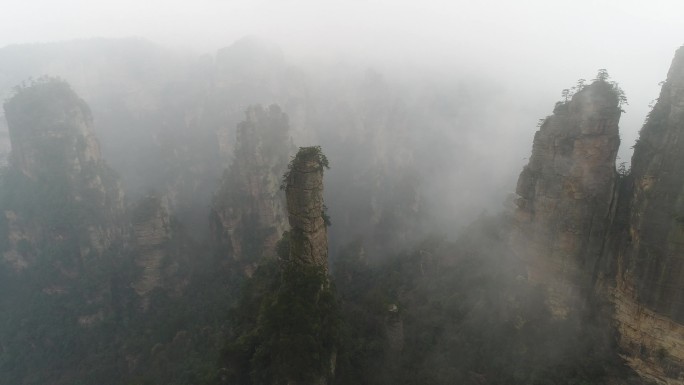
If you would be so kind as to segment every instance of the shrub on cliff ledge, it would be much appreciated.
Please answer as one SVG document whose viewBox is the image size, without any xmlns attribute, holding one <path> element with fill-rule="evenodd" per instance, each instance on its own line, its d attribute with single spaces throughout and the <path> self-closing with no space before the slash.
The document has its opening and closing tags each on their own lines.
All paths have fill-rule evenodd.
<svg viewBox="0 0 684 385">
<path fill-rule="evenodd" d="M 322 151 L 321 146 L 311 146 L 309 147 L 300 147 L 296 155 L 293 157 L 288 165 L 288 170 L 284 173 L 280 189 L 284 190 L 287 184 L 287 180 L 289 179 L 294 164 L 297 164 L 307 160 L 313 159 L 317 162 L 321 170 L 329 169 L 329 162 L 326 156 Z"/>
</svg>

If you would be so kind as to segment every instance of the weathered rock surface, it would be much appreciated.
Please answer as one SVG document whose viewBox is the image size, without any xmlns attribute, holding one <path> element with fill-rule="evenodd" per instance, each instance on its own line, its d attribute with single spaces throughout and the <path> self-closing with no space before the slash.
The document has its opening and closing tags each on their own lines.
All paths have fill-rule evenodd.
<svg viewBox="0 0 684 385">
<path fill-rule="evenodd" d="M 7 233 L 8 244 L 3 257 L 16 268 L 29 266 L 32 252 L 40 243 L 54 244 L 65 253 L 77 258 L 82 258 L 92 253 L 100 255 L 115 242 L 123 239 L 125 230 L 123 222 L 124 205 L 123 194 L 118 177 L 102 160 L 99 145 L 92 131 L 92 117 L 86 103 L 75 94 L 65 82 L 55 79 L 42 79 L 29 86 L 19 88 L 14 96 L 4 104 L 5 115 L 7 119 L 12 148 L 5 195 L 6 199 L 2 202 Z"/>
<path fill-rule="evenodd" d="M 327 165 L 327 161 L 320 151 L 320 147 L 305 147 L 300 149 L 296 156 L 290 164 L 290 169 L 285 177 L 288 215 L 290 226 L 290 262 L 306 265 L 313 265 L 322 267 L 327 271 L 328 263 L 327 259 L 328 255 L 327 224 L 326 226 L 323 198 L 323 175 L 324 169 Z"/>
<path fill-rule="evenodd" d="M 596 82 L 575 95 L 570 102 L 559 104 L 551 117 L 545 120 L 535 138 L 532 157 L 520 176 L 517 191 L 520 196 L 516 213 L 516 228 L 512 236 L 512 246 L 526 263 L 530 281 L 548 286 L 551 309 L 561 317 L 570 310 L 585 307 L 590 297 L 608 301 L 612 306 L 621 354 L 631 368 L 647 380 L 665 384 L 684 384 L 684 172 L 680 169 L 684 163 L 684 48 L 680 48 L 676 54 L 658 100 L 642 130 L 633 155 L 631 173 L 618 176 L 614 168 L 615 155 L 619 142 L 617 131 L 619 94 L 604 82 Z"/>
<path fill-rule="evenodd" d="M 0 167 L 4 167 L 8 165 L 9 157 L 11 150 L 11 145 L 9 137 L 9 132 L 7 128 L 5 116 L 0 116 Z"/>
<path fill-rule="evenodd" d="M 22 89 L 4 105 L 8 124 L 12 150 L 11 157 L 12 166 L 20 170 L 26 175 L 34 178 L 43 171 L 50 155 L 58 156 L 70 166 L 70 176 L 74 177 L 90 163 L 101 161 L 100 147 L 92 131 L 92 117 L 87 104 L 74 93 L 65 82 L 58 81 L 49 81 Z M 60 154 L 44 154 L 52 149 Z"/>
<path fill-rule="evenodd" d="M 276 243 L 287 226 L 283 195 L 280 189 L 281 176 L 285 172 L 292 147 L 289 135 L 288 116 L 274 105 L 265 110 L 259 106 L 247 108 L 246 119 L 238 127 L 234 161 L 223 177 L 221 189 L 215 196 L 212 211 L 212 233 L 221 253 L 243 264 L 248 276 L 261 256 L 274 256 Z"/>
<path fill-rule="evenodd" d="M 557 104 L 553 115 L 546 118 L 535 136 L 531 158 L 520 175 L 517 187 L 519 198 L 512 244 L 515 252 L 527 263 L 529 281 L 547 286 L 551 310 L 562 318 L 570 309 L 581 305 L 591 289 L 594 270 L 601 255 L 613 198 L 616 178 L 615 160 L 619 144 L 618 123 L 621 112 L 613 86 L 605 81 L 597 81 L 576 93 L 569 101 Z"/>
<path fill-rule="evenodd" d="M 684 175 L 682 169 L 684 162 L 684 48 L 680 48 L 676 54 L 658 100 L 641 131 L 632 160 L 632 171 L 625 199 L 629 201 L 626 215 L 628 222 L 626 228 L 616 229 L 622 242 L 616 255 L 616 274 L 614 294 L 616 306 L 615 315 L 620 333 L 620 345 L 631 365 L 641 374 L 662 383 L 675 384 L 684 384 Z"/>
<path fill-rule="evenodd" d="M 327 158 L 323 155 L 319 146 L 312 147 L 301 147 L 288 166 L 288 170 L 284 177 L 288 216 L 290 226 L 289 253 L 284 263 L 284 270 L 307 276 L 311 280 L 311 273 L 322 274 L 321 286 L 313 287 L 314 291 L 299 293 L 302 298 L 319 298 L 330 290 L 328 271 L 328 252 L 327 223 L 323 198 L 323 177 L 324 169 L 328 167 Z M 336 364 L 337 349 L 333 348 L 318 359 L 329 363 L 328 370 L 316 376 L 308 383 L 318 385 L 326 385 L 334 376 Z M 317 314 L 323 318 L 318 321 L 319 325 L 325 323 L 325 319 L 333 314 Z M 293 385 L 302 383 L 288 378 L 287 383 Z M 284 280 L 297 278 L 285 273 Z M 318 330 L 310 330 L 310 333 L 326 333 Z"/>
<path fill-rule="evenodd" d="M 142 297 L 143 310 L 149 306 L 149 294 L 152 290 L 163 286 L 164 280 L 163 262 L 167 255 L 168 242 L 171 237 L 171 225 L 168 213 L 159 197 L 151 195 L 144 198 L 135 210 L 133 225 L 133 231 L 138 252 L 135 259 L 135 264 L 143 270 L 137 281 L 132 284 L 138 295 Z"/>
</svg>

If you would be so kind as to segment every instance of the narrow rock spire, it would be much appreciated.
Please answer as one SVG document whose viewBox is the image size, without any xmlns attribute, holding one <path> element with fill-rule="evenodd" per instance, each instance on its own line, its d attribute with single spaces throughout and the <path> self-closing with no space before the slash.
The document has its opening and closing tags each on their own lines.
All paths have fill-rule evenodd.
<svg viewBox="0 0 684 385">
<path fill-rule="evenodd" d="M 289 222 L 291 229 L 290 251 L 289 256 L 290 262 L 295 263 L 319 266 L 327 270 L 328 265 L 327 260 L 328 252 L 327 229 L 323 199 L 323 173 L 328 164 L 327 158 L 322 154 L 319 146 L 312 147 L 302 147 L 289 165 L 289 169 L 284 178 Z"/>
</svg>

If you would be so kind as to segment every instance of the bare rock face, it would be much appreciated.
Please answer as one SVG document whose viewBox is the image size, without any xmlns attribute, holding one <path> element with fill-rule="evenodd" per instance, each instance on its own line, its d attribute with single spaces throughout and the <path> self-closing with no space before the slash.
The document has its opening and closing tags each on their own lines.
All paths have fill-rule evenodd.
<svg viewBox="0 0 684 385">
<path fill-rule="evenodd" d="M 167 255 L 168 242 L 171 237 L 171 225 L 168 213 L 159 197 L 151 195 L 144 198 L 136 208 L 133 220 L 133 231 L 138 251 L 135 262 L 143 272 L 133 286 L 137 294 L 142 297 L 143 310 L 149 307 L 149 294 L 152 290 L 163 286 L 164 280 L 163 262 Z"/>
<path fill-rule="evenodd" d="M 91 113 L 86 103 L 75 94 L 65 82 L 53 80 L 23 88 L 5 104 L 5 109 L 12 149 L 11 158 L 12 165 L 26 175 L 34 178 L 44 170 L 48 155 L 58 157 L 71 168 L 67 171 L 74 176 L 90 163 L 100 161 L 101 157 L 99 144 L 93 134 Z M 51 150 L 59 153 L 45 154 Z"/>
<path fill-rule="evenodd" d="M 327 271 L 328 242 L 327 237 L 327 226 L 325 216 L 325 207 L 323 203 L 323 173 L 328 164 L 327 160 L 321 152 L 320 147 L 302 147 L 290 164 L 290 168 L 285 177 L 285 188 L 287 200 L 288 217 L 291 229 L 290 253 L 289 254 L 290 262 L 305 265 L 312 265 L 322 267 Z"/>
<path fill-rule="evenodd" d="M 614 294 L 616 305 L 615 316 L 620 334 L 620 345 L 631 366 L 646 377 L 666 384 L 684 384 L 684 172 L 681 168 L 684 164 L 684 48 L 680 48 L 676 54 L 657 103 L 643 127 L 632 158 L 632 169 L 625 199 L 629 200 L 626 216 L 628 220 L 627 226 L 620 230 L 622 242 L 616 256 L 616 274 Z"/>
<path fill-rule="evenodd" d="M 261 256 L 275 256 L 275 245 L 281 234 L 287 227 L 283 195 L 279 188 L 281 176 L 285 171 L 292 147 L 289 135 L 288 116 L 274 105 L 265 110 L 259 106 L 247 108 L 246 119 L 238 127 L 234 161 L 223 177 L 221 189 L 215 196 L 212 211 L 212 231 L 215 241 L 222 253 L 235 261 L 241 261 L 248 276 Z"/>
<path fill-rule="evenodd" d="M 9 137 L 9 132 L 7 128 L 5 116 L 0 116 L 0 167 L 4 167 L 8 165 L 9 155 L 11 151 L 11 145 Z"/>
<path fill-rule="evenodd" d="M 615 161 L 619 144 L 618 123 L 621 111 L 618 105 L 618 96 L 612 85 L 604 81 L 597 81 L 578 92 L 569 101 L 557 104 L 553 115 L 546 118 L 535 135 L 531 159 L 520 175 L 517 186 L 518 206 L 512 242 L 513 250 L 527 263 L 529 281 L 547 286 L 550 307 L 556 316 L 564 317 L 570 308 L 581 306 L 592 286 L 592 277 L 601 253 L 610 215 L 616 178 Z"/>
<path fill-rule="evenodd" d="M 12 149 L 10 159 L 10 167 L 6 176 L 6 200 L 2 202 L 9 243 L 3 257 L 16 267 L 28 266 L 38 243 L 55 245 L 61 249 L 60 253 L 82 259 L 89 254 L 100 255 L 115 242 L 122 239 L 125 231 L 122 219 L 124 211 L 123 193 L 117 175 L 102 161 L 99 145 L 92 131 L 92 117 L 86 103 L 76 95 L 66 82 L 56 79 L 41 79 L 28 86 L 18 88 L 15 95 L 4 104 Z"/>
<path fill-rule="evenodd" d="M 615 154 L 619 143 L 617 132 L 619 92 L 606 82 L 596 82 L 575 95 L 570 102 L 559 104 L 551 117 L 545 120 L 535 138 L 532 158 L 519 177 L 517 192 L 520 196 L 511 246 L 526 263 L 530 280 L 548 286 L 550 307 L 557 315 L 562 316 L 570 310 L 585 307 L 590 296 L 610 302 L 621 355 L 632 369 L 647 380 L 665 384 L 684 384 L 684 172 L 680 169 L 684 163 L 684 48 L 679 48 L 657 103 L 643 127 L 633 155 L 631 172 L 618 175 L 614 169 Z"/>
<path fill-rule="evenodd" d="M 264 258 L 260 261 L 264 264 L 254 276 L 243 295 L 254 300 L 241 301 L 236 314 L 245 314 L 234 324 L 233 341 L 225 350 L 227 354 L 225 377 L 222 383 L 243 383 L 252 382 L 295 385 L 322 385 L 334 383 L 334 378 L 341 321 L 338 314 L 336 297 L 328 276 L 326 218 L 323 211 L 323 171 L 327 166 L 327 160 L 319 147 L 305 147 L 298 150 L 283 178 L 283 187 L 286 193 L 288 214 L 291 229 L 283 235 L 277 249 L 277 258 Z"/>
<path fill-rule="evenodd" d="M 293 291 L 291 302 L 302 300 L 310 301 L 314 298 L 330 298 L 330 284 L 328 274 L 328 256 L 327 219 L 323 202 L 323 177 L 324 169 L 328 168 L 328 161 L 318 145 L 312 147 L 301 147 L 289 164 L 283 181 L 286 194 L 288 215 L 290 227 L 289 235 L 289 252 L 283 264 L 283 287 L 299 288 L 304 286 L 300 280 L 308 281 L 315 277 L 321 281 L 305 290 Z M 327 369 L 321 372 L 319 363 L 317 369 L 310 367 L 305 370 L 315 370 L 319 374 L 311 376 L 306 382 L 290 378 L 285 381 L 289 385 L 301 384 L 326 385 L 334 378 L 337 354 L 335 347 L 329 348 L 318 359 L 327 363 Z M 320 326 L 308 325 L 310 334 L 327 334 Z M 331 315 L 324 313 L 315 315 L 322 318 L 318 321 L 322 326 Z"/>
</svg>

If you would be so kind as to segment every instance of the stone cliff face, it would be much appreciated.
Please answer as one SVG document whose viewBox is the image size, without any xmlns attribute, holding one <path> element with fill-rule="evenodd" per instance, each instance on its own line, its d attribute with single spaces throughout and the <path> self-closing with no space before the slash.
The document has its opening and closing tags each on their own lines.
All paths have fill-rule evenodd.
<svg viewBox="0 0 684 385">
<path fill-rule="evenodd" d="M 162 203 L 161 199 L 155 196 L 146 196 L 139 204 L 135 211 L 133 222 L 133 231 L 138 252 L 134 262 L 141 268 L 142 272 L 139 278 L 133 285 L 136 292 L 142 299 L 143 310 L 149 307 L 149 294 L 152 290 L 164 286 L 164 273 L 163 264 L 167 254 L 168 241 L 171 237 L 171 227 L 169 215 Z"/>
<path fill-rule="evenodd" d="M 283 234 L 277 248 L 277 258 L 263 258 L 259 261 L 261 265 L 254 275 L 248 279 L 237 307 L 229 343 L 225 349 L 225 375 L 222 383 L 259 383 L 301 385 L 324 385 L 333 382 L 336 362 L 336 350 L 339 343 L 340 320 L 336 297 L 328 276 L 326 220 L 323 210 L 323 171 L 327 166 L 327 160 L 319 147 L 302 147 L 289 164 L 288 170 L 283 177 L 283 186 L 287 199 L 288 217 L 291 229 Z"/>
<path fill-rule="evenodd" d="M 11 144 L 9 138 L 9 132 L 7 128 L 5 116 L 0 116 L 0 167 L 4 167 L 8 165 L 9 155 L 11 151 Z"/>
<path fill-rule="evenodd" d="M 285 177 L 285 188 L 287 200 L 288 217 L 290 225 L 290 245 L 289 262 L 298 264 L 322 267 L 327 271 L 328 265 L 328 251 L 327 228 L 323 200 L 323 172 L 327 165 L 327 159 L 321 153 L 319 147 L 302 147 L 290 164 L 290 168 Z"/>
<path fill-rule="evenodd" d="M 244 265 L 245 272 L 249 275 L 261 256 L 275 256 L 275 245 L 281 234 L 287 228 L 283 196 L 279 188 L 281 176 L 286 168 L 292 146 L 289 134 L 288 116 L 275 105 L 265 109 L 259 106 L 249 108 L 246 112 L 246 119 L 238 128 L 234 162 L 224 176 L 220 190 L 215 196 L 212 211 L 212 233 L 221 253 Z"/>
<path fill-rule="evenodd" d="M 91 163 L 95 163 L 101 160 L 100 148 L 92 130 L 92 118 L 88 105 L 72 91 L 66 83 L 55 81 L 50 81 L 23 89 L 5 104 L 5 109 L 12 149 L 11 164 L 27 176 L 35 178 L 44 170 L 47 157 L 54 154 L 44 154 L 52 148 L 61 153 L 53 155 L 58 156 L 71 168 L 67 171 L 72 179 Z"/>
<path fill-rule="evenodd" d="M 122 220 L 124 211 L 123 193 L 117 176 L 102 160 L 98 143 L 92 131 L 92 119 L 88 106 L 63 81 L 52 79 L 43 79 L 27 87 L 19 88 L 16 93 L 4 106 L 12 149 L 3 206 L 9 244 L 4 254 L 6 260 L 16 267 L 31 265 L 34 249 L 41 243 L 53 243 L 61 245 L 67 253 L 81 257 L 101 254 L 114 243 L 124 237 L 125 227 Z"/>
<path fill-rule="evenodd" d="M 615 160 L 619 144 L 618 123 L 621 112 L 618 106 L 618 97 L 612 85 L 605 81 L 597 81 L 577 92 L 569 101 L 557 104 L 553 115 L 546 118 L 535 135 L 532 156 L 520 175 L 517 187 L 519 198 L 512 244 L 515 252 L 527 263 L 529 281 L 546 285 L 551 309 L 558 316 L 563 317 L 570 309 L 582 303 L 591 290 L 594 270 L 601 253 L 611 211 L 616 178 Z"/>
<path fill-rule="evenodd" d="M 308 292 L 297 293 L 300 299 L 306 299 L 330 297 L 330 287 L 328 275 L 328 254 L 327 219 L 323 202 L 323 170 L 328 167 L 328 162 L 320 147 L 301 147 L 289 165 L 289 169 L 283 178 L 287 201 L 288 218 L 290 226 L 289 253 L 284 263 L 284 281 L 292 280 L 292 282 L 286 282 L 284 286 L 302 286 L 297 281 L 303 277 L 311 280 L 310 273 L 321 278 L 320 284 L 310 287 Z M 319 385 L 325 385 L 334 377 L 336 362 L 336 349 L 333 341 L 333 346 L 328 346 L 318 359 L 326 365 L 319 364 L 318 375 L 313 376 L 308 383 Z M 332 309 L 327 309 L 315 316 L 322 317 L 314 324 L 307 327 L 316 329 L 307 332 L 313 334 L 325 335 L 328 331 L 321 331 L 323 324 L 334 315 L 329 313 Z M 302 384 L 301 381 L 287 378 L 288 385 Z M 321 367 L 327 368 L 321 371 Z"/>
<path fill-rule="evenodd" d="M 576 94 L 570 102 L 559 104 L 551 117 L 545 120 L 535 137 L 532 158 L 519 177 L 517 192 L 519 196 L 514 231 L 511 238 L 513 250 L 526 262 L 530 281 L 548 286 L 550 307 L 560 317 L 572 309 L 583 308 L 597 298 L 611 304 L 621 354 L 631 368 L 646 379 L 665 384 L 684 384 L 684 172 L 680 169 L 684 162 L 684 48 L 679 48 L 657 103 L 643 127 L 633 155 L 631 172 L 618 175 L 613 166 L 618 145 L 617 125 L 620 114 L 618 89 L 605 82 L 596 82 Z"/>
<path fill-rule="evenodd" d="M 641 373 L 662 383 L 684 384 L 684 173 L 681 168 L 684 163 L 684 48 L 680 48 L 676 54 L 657 103 L 647 119 L 634 150 L 631 176 L 626 182 L 624 198 L 627 202 L 622 214 L 627 220 L 626 227 L 614 229 L 620 241 L 617 252 L 612 253 L 615 259 L 615 284 L 614 293 L 616 305 L 615 315 L 620 333 L 620 345 L 631 365 Z"/>
</svg>

